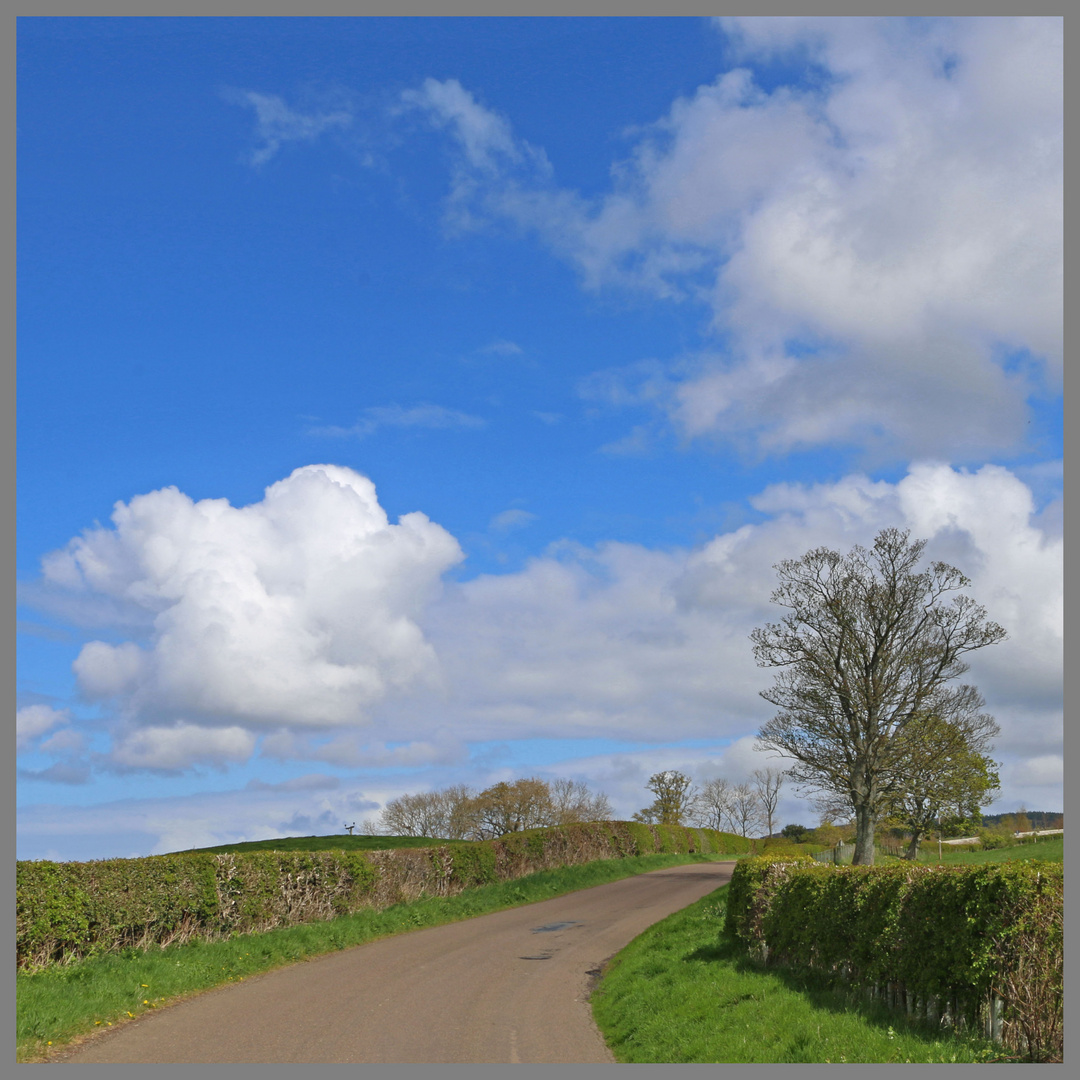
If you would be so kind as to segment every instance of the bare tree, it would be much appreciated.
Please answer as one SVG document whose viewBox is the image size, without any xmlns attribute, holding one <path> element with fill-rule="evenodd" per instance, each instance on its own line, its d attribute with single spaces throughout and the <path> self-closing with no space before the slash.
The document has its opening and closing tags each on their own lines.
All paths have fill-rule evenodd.
<svg viewBox="0 0 1080 1080">
<path fill-rule="evenodd" d="M 698 825 L 723 831 L 728 829 L 731 818 L 732 786 L 728 780 L 721 778 L 715 778 L 705 782 L 701 787 L 694 802 L 692 810 L 692 820 Z"/>
<path fill-rule="evenodd" d="M 857 546 L 846 555 L 822 547 L 776 566 L 780 583 L 771 600 L 789 610 L 780 622 L 753 631 L 754 653 L 759 665 L 783 669 L 762 696 L 781 710 L 759 732 L 758 745 L 795 762 L 789 773 L 801 790 L 834 792 L 851 801 L 856 821 L 855 864 L 874 863 L 874 823 L 903 785 L 904 730 L 929 713 L 948 723 L 965 710 L 971 688 L 949 685 L 968 668 L 963 655 L 1005 639 L 1006 634 L 970 597 L 958 592 L 971 583 L 959 570 L 940 561 L 918 572 L 926 541 L 909 541 L 909 533 L 890 527 L 877 535 L 871 552 Z"/>
<path fill-rule="evenodd" d="M 745 838 L 753 831 L 757 831 L 764 823 L 764 816 L 762 812 L 758 795 L 753 786 L 745 782 L 731 787 L 731 801 L 729 815 L 732 831 Z"/>
<path fill-rule="evenodd" d="M 751 774 L 753 783 L 767 827 L 767 836 L 773 836 L 774 825 L 779 798 L 779 794 L 786 776 L 786 771 L 769 767 L 755 770 Z"/>
<path fill-rule="evenodd" d="M 458 784 L 438 792 L 438 812 L 439 830 L 435 835 L 450 839 L 465 839 L 475 835 L 477 825 L 478 809 L 476 805 L 476 794 L 468 785 Z"/>
<path fill-rule="evenodd" d="M 439 830 L 440 822 L 438 793 L 433 792 L 424 792 L 415 794 L 405 794 L 389 801 L 380 813 L 380 829 L 389 835 L 425 837 L 442 835 Z"/>
<path fill-rule="evenodd" d="M 553 811 L 553 824 L 563 824 L 610 820 L 613 815 L 613 811 L 607 795 L 603 793 L 592 793 L 584 782 L 561 778 L 550 781 L 549 788 Z"/>
</svg>

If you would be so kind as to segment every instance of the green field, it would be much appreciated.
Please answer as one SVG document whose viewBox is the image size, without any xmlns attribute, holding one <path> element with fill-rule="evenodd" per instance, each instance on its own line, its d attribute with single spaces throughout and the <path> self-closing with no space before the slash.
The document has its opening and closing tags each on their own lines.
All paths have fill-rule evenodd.
<svg viewBox="0 0 1080 1080">
<path fill-rule="evenodd" d="M 559 868 L 465 891 L 453 897 L 425 899 L 377 911 L 368 908 L 334 920 L 299 925 L 213 942 L 192 941 L 182 945 L 101 956 L 29 974 L 17 973 L 17 1061 L 44 1061 L 64 1044 L 103 1026 L 114 1026 L 141 1014 L 197 993 L 268 970 L 399 933 L 457 921 L 550 898 L 654 870 L 689 863 L 715 861 L 725 857 L 660 853 Z"/>
<path fill-rule="evenodd" d="M 743 946 L 723 936 L 726 886 L 647 930 L 613 958 L 592 999 L 594 1018 L 618 1061 L 630 1063 L 709 1063 L 974 1062 L 998 1060 L 999 1051 L 983 1039 L 945 1035 L 908 1022 L 907 1017 L 874 1005 L 858 996 L 834 990 L 824 978 L 777 969 L 767 969 L 750 960 Z"/>
<path fill-rule="evenodd" d="M 342 835 L 293 837 L 244 842 L 184 850 L 217 854 L 275 850 L 280 851 L 381 850 L 431 847 L 467 842 L 461 841 L 409 836 L 373 836 L 341 834 Z"/>
<path fill-rule="evenodd" d="M 722 932 L 726 887 L 650 928 L 613 959 L 593 998 L 593 1017 L 620 1062 L 973 1062 L 1006 1060 L 992 1044 L 980 1038 L 946 1035 L 909 1022 L 906 1017 L 836 988 L 823 976 L 765 968 L 749 959 L 743 946 L 725 938 Z M 1063 838 L 1059 835 L 988 852 L 943 848 L 942 865 L 972 865 L 1028 859 L 1063 862 Z M 879 854 L 878 865 L 887 865 L 898 860 Z"/>
<path fill-rule="evenodd" d="M 958 845 L 942 845 L 940 860 L 937 845 L 926 844 L 921 851 L 919 861 L 927 864 L 962 865 L 974 865 L 1003 862 L 1021 859 L 1037 859 L 1046 861 L 1063 862 L 1063 836 L 1043 837 L 1036 842 L 1025 842 L 1009 847 L 992 850 L 971 850 Z"/>
</svg>

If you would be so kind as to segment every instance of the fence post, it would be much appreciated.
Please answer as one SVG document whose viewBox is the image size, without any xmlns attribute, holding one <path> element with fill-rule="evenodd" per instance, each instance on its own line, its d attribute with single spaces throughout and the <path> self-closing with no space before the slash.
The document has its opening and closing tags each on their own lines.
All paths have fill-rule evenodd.
<svg viewBox="0 0 1080 1080">
<path fill-rule="evenodd" d="M 1002 1025 L 1003 1001 L 997 994 L 993 994 L 991 999 L 990 1012 L 990 1037 L 993 1042 L 998 1043 L 1002 1042 Z"/>
</svg>

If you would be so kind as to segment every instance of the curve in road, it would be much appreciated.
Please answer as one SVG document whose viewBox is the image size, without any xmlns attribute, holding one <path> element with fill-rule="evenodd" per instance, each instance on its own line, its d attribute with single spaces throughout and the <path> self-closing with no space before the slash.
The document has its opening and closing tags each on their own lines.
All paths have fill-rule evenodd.
<svg viewBox="0 0 1080 1080">
<path fill-rule="evenodd" d="M 64 1060 L 75 1062 L 338 1062 L 461 1063 L 502 1062 L 610 1062 L 614 1060 L 593 1022 L 588 997 L 604 962 L 648 927 L 730 881 L 734 861 L 669 868 L 456 923 L 387 938 L 246 979 L 149 1014 L 75 1048 Z"/>
</svg>

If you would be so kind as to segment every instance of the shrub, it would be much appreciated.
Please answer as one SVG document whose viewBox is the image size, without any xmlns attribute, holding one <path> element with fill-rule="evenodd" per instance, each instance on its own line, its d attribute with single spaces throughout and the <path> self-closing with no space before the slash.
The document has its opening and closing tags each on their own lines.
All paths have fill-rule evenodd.
<svg viewBox="0 0 1080 1080">
<path fill-rule="evenodd" d="M 1063 867 L 1034 861 L 964 867 L 910 865 L 840 867 L 761 856 L 739 862 L 730 886 L 725 928 L 769 960 L 833 972 L 859 986 L 882 987 L 921 1010 L 948 1010 L 954 1020 L 975 1024 L 991 994 L 1004 1000 L 1004 1042 L 1033 1060 L 1057 1059 L 1062 1045 Z"/>
<path fill-rule="evenodd" d="M 700 851 L 707 843 L 717 851 L 726 846 L 715 831 L 622 822 L 572 824 L 509 834 L 495 840 L 393 850 L 258 850 L 235 853 L 186 852 L 173 855 L 79 863 L 17 862 L 17 966 L 30 969 L 122 948 L 163 945 L 197 936 L 206 939 L 339 916 L 368 905 L 379 909 L 426 895 L 440 896 L 554 867 L 663 851 Z"/>
</svg>

